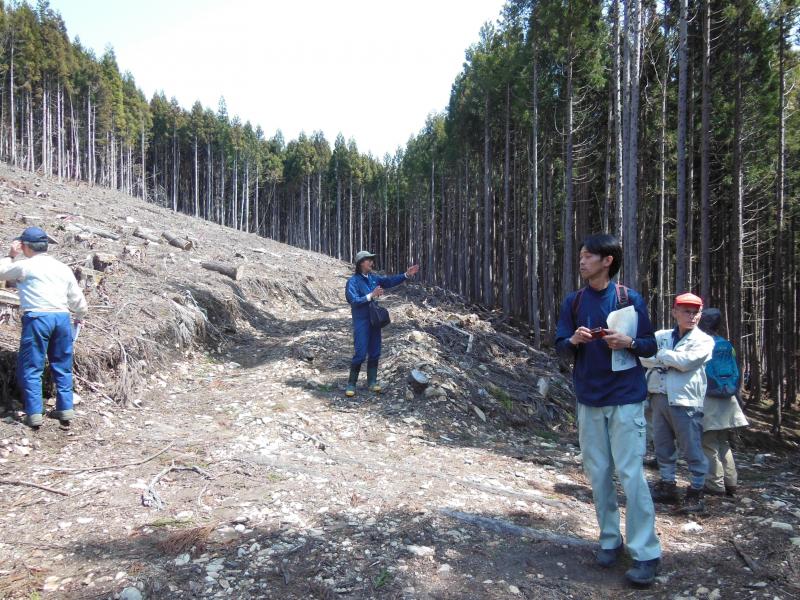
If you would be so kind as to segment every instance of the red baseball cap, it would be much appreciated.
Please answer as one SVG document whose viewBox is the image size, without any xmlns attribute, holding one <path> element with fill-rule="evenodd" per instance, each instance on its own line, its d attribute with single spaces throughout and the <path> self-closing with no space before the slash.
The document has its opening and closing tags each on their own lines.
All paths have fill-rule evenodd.
<svg viewBox="0 0 800 600">
<path fill-rule="evenodd" d="M 674 301 L 674 306 L 682 305 L 695 306 L 701 308 L 703 307 L 703 302 L 701 298 L 691 293 L 685 293 L 677 296 Z"/>
</svg>

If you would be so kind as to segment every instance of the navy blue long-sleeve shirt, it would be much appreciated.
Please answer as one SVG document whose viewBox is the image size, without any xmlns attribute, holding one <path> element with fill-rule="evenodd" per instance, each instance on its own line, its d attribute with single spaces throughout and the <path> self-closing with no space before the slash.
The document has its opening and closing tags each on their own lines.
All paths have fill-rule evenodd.
<svg viewBox="0 0 800 600">
<path fill-rule="evenodd" d="M 566 359 L 574 359 L 573 380 L 578 401 L 585 405 L 597 407 L 629 404 L 645 401 L 647 393 L 645 371 L 637 359 L 637 366 L 627 370 L 614 372 L 611 368 L 612 351 L 602 338 L 574 346 L 569 340 L 580 325 L 590 329 L 598 327 L 607 328 L 607 315 L 617 309 L 616 283 L 611 282 L 605 290 L 597 291 L 589 286 L 585 287 L 575 318 L 573 314 L 573 303 L 578 292 L 573 292 L 566 297 L 562 304 L 556 334 L 556 349 L 559 355 Z M 642 296 L 633 290 L 628 290 L 629 302 L 638 314 L 638 328 L 635 340 L 636 349 L 628 350 L 638 357 L 648 357 L 656 354 L 657 348 L 653 328 Z"/>
<path fill-rule="evenodd" d="M 346 298 L 351 307 L 351 311 L 353 319 L 364 319 L 369 320 L 369 300 L 365 297 L 380 286 L 384 289 L 388 289 L 404 282 L 406 279 L 405 273 L 383 277 L 370 272 L 366 275 L 358 273 L 350 277 L 347 282 L 345 292 Z"/>
</svg>

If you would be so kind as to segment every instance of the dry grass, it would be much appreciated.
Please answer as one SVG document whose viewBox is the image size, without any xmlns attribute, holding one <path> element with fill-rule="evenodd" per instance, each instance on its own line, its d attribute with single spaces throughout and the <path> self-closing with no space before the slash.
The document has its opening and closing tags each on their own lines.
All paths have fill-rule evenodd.
<svg viewBox="0 0 800 600">
<path fill-rule="evenodd" d="M 188 552 L 193 556 L 197 556 L 203 552 L 206 546 L 209 535 L 216 529 L 217 524 L 213 524 L 172 533 L 157 543 L 156 546 L 162 553 L 173 556 Z"/>
</svg>

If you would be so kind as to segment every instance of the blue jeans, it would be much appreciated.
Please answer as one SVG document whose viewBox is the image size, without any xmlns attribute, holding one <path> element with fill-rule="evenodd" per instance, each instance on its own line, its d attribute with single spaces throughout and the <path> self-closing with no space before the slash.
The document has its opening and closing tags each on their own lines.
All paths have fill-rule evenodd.
<svg viewBox="0 0 800 600">
<path fill-rule="evenodd" d="M 17 364 L 17 383 L 23 399 L 26 415 L 43 414 L 42 385 L 42 377 L 45 365 L 45 358 L 49 359 L 51 371 L 57 392 L 56 410 L 68 410 L 73 408 L 73 380 L 72 376 L 73 356 L 73 333 L 69 313 L 29 312 L 22 316 L 22 332 Z"/>
<path fill-rule="evenodd" d="M 584 471 L 591 482 L 594 503 L 600 531 L 600 548 L 611 549 L 621 546 L 620 519 L 617 492 L 613 477 L 615 468 L 626 498 L 626 528 L 627 548 L 633 560 L 644 561 L 661 557 L 660 543 L 655 531 L 655 510 L 644 474 L 642 460 L 644 455 L 646 439 L 643 402 L 618 406 L 592 407 L 578 403 L 577 408 L 580 444 L 583 458 Z"/>
<path fill-rule="evenodd" d="M 360 366 L 368 356 L 370 363 L 377 365 L 381 352 L 381 328 L 376 326 L 372 326 L 369 319 L 353 318 L 354 345 L 354 355 L 351 362 L 351 366 Z"/>
<path fill-rule="evenodd" d="M 686 459 L 689 470 L 691 486 L 697 489 L 703 488 L 708 466 L 708 462 L 704 453 L 702 444 L 703 426 L 703 412 L 699 407 L 671 406 L 665 394 L 651 394 L 650 399 L 652 410 L 655 451 L 659 466 L 661 480 L 674 482 L 676 478 L 676 464 L 677 460 L 676 443 L 681 455 Z"/>
</svg>

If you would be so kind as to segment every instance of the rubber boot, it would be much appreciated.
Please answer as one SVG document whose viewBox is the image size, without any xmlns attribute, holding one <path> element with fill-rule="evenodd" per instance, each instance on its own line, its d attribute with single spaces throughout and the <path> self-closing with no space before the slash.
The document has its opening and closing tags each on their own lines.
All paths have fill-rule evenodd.
<svg viewBox="0 0 800 600">
<path fill-rule="evenodd" d="M 376 393 L 380 393 L 382 388 L 381 387 L 377 380 L 378 365 L 378 361 L 369 361 L 367 367 L 368 387 L 370 391 Z"/>
<path fill-rule="evenodd" d="M 356 388 L 357 382 L 361 367 L 360 363 L 359 365 L 351 365 L 348 383 L 346 388 L 345 395 L 347 397 L 354 397 L 356 392 Z"/>
</svg>

